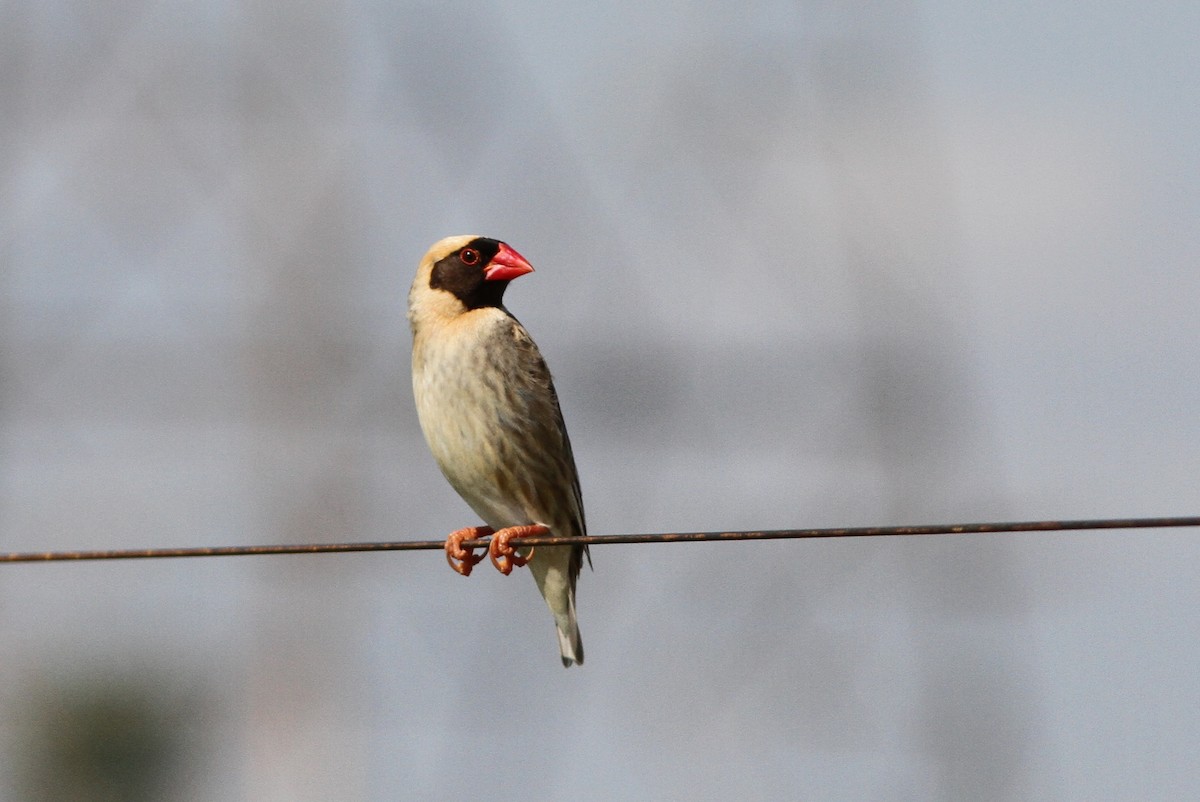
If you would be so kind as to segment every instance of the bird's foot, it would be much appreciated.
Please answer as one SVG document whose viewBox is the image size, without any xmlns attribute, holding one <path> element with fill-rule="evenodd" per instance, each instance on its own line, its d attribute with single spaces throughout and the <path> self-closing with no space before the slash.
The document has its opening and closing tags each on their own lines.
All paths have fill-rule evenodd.
<svg viewBox="0 0 1200 802">
<path fill-rule="evenodd" d="M 489 546 L 489 555 L 494 565 L 502 574 L 509 575 L 514 567 L 525 566 L 533 556 L 533 549 L 523 556 L 517 554 L 515 548 L 511 545 L 510 540 L 526 537 L 543 536 L 549 534 L 549 529 L 542 525 L 523 525 L 519 526 L 507 527 L 495 532 Z"/>
<path fill-rule="evenodd" d="M 469 576 L 475 564 L 482 561 L 483 555 L 475 555 L 475 547 L 463 547 L 462 542 L 466 540 L 473 540 L 487 537 L 493 533 L 494 529 L 484 526 L 464 528 L 451 533 L 446 540 L 444 547 L 448 564 L 458 573 L 464 576 Z"/>
</svg>

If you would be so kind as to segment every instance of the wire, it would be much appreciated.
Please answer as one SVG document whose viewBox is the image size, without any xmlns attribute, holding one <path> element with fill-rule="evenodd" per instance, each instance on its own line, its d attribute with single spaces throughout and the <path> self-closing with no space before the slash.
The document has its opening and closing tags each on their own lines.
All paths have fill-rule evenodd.
<svg viewBox="0 0 1200 802">
<path fill-rule="evenodd" d="M 1168 517 L 904 526 L 746 531 L 603 535 L 580 537 L 545 536 L 521 538 L 520 545 L 527 546 L 629 544 L 824 538 L 947 535 L 1184 527 L 1200 527 L 1200 516 Z M 443 550 L 444 540 L 242 546 L 0 553 L 0 563 L 48 562 L 127 559 L 345 553 L 357 552 Z M 486 548 L 489 538 L 463 541 L 463 546 Z"/>
</svg>

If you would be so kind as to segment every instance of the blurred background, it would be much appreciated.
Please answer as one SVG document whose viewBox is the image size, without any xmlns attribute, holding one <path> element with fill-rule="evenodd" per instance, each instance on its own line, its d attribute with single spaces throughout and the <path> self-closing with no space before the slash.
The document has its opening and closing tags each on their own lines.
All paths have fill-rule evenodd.
<svg viewBox="0 0 1200 802">
<path fill-rule="evenodd" d="M 506 239 L 538 268 L 506 295 L 553 368 L 580 467 L 591 532 L 613 533 L 1196 514 L 1200 507 L 1200 137 L 1200 5 L 1185 3 L 616 3 L 571 9 L 559 3 L 25 2 L 4 3 L 0 68 L 0 551 L 439 538 L 477 520 L 439 475 L 419 432 L 411 398 L 405 296 L 418 259 L 441 236 L 471 232 Z M 578 595 L 587 666 L 563 671 L 550 618 L 529 577 L 482 570 L 464 581 L 435 552 L 0 566 L 0 798 L 13 800 L 764 799 L 1180 799 L 1200 793 L 1194 750 L 1200 735 L 1200 531 L 1178 530 L 943 538 L 595 547 Z"/>
</svg>

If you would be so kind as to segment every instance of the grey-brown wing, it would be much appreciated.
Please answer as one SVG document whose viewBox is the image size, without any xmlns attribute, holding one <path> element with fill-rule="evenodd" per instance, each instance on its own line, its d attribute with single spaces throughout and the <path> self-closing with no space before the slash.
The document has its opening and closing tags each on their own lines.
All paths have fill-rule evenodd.
<svg viewBox="0 0 1200 802">
<path fill-rule="evenodd" d="M 538 505 L 560 530 L 553 533 L 568 536 L 586 536 L 586 523 L 578 474 L 571 445 L 550 371 L 536 345 L 523 327 L 514 318 L 513 335 L 519 362 L 518 369 L 524 373 L 526 381 L 518 384 L 527 390 L 516 406 L 526 409 L 525 426 L 534 425 L 534 438 L 543 445 L 543 459 L 549 463 L 538 467 L 536 474 L 554 477 L 553 481 L 539 482 L 537 487 L 530 488 L 539 501 Z M 590 566 L 590 554 L 585 545 L 572 548 L 570 571 L 572 582 L 579 575 L 585 554 Z"/>
</svg>

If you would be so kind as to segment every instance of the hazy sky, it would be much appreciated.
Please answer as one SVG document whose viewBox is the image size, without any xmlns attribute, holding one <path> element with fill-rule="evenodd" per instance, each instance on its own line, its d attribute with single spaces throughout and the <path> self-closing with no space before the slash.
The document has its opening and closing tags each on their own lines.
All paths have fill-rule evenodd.
<svg viewBox="0 0 1200 802">
<path fill-rule="evenodd" d="M 438 538 L 476 520 L 440 477 L 421 440 L 410 396 L 405 295 L 419 256 L 441 236 L 473 232 L 506 239 L 538 269 L 510 286 L 506 302 L 537 339 L 556 376 L 594 533 L 1197 514 L 1200 467 L 1200 234 L 1200 9 L 1191 3 L 972 7 L 961 4 L 617 4 L 586 11 L 547 3 L 274 6 L 129 2 L 121 5 L 10 3 L 0 37 L 0 454 L 0 550 Z M 173 799 L 618 798 L 647 799 L 1184 799 L 1200 791 L 1191 748 L 1200 734 L 1198 532 L 1181 530 L 925 539 L 596 547 L 578 595 L 587 666 L 561 670 L 550 618 L 528 576 L 454 576 L 437 553 L 16 566 L 1 569 L 0 798 L 24 799 L 50 760 L 37 739 L 75 699 L 131 686 L 171 748 L 153 793 Z"/>
</svg>

